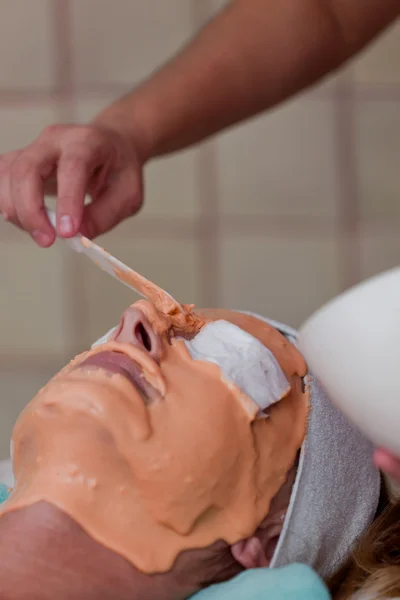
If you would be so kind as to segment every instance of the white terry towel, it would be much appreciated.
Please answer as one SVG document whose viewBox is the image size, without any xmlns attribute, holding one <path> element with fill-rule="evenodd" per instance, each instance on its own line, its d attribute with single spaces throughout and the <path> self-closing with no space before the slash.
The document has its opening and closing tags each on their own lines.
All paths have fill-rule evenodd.
<svg viewBox="0 0 400 600">
<path fill-rule="evenodd" d="M 332 404 L 317 380 L 311 376 L 310 387 L 311 405 L 307 435 L 302 447 L 297 475 L 282 533 L 270 566 L 279 567 L 295 562 L 309 565 L 324 578 L 329 577 L 345 561 L 356 541 L 374 520 L 379 502 L 381 486 L 381 477 L 372 460 L 374 447 Z M 296 333 L 294 329 L 257 315 L 253 315 L 275 326 L 290 342 L 296 345 Z"/>
</svg>

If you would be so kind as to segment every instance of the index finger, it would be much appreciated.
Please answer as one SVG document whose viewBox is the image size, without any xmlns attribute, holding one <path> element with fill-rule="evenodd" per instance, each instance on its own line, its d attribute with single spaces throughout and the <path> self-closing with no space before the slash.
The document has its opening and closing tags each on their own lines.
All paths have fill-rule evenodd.
<svg viewBox="0 0 400 600">
<path fill-rule="evenodd" d="M 81 144 L 78 144 L 74 147 L 70 147 L 61 157 L 58 168 L 57 177 L 57 232 L 63 237 L 72 237 L 79 231 L 82 221 L 85 198 L 93 175 L 97 168 L 102 166 L 106 162 L 105 151 L 101 146 L 96 147 L 90 146 L 83 148 Z"/>
<path fill-rule="evenodd" d="M 54 240 L 55 235 L 44 211 L 44 180 L 57 162 L 57 150 L 44 144 L 31 147 L 20 153 L 10 167 L 10 201 L 15 210 L 19 222 L 24 229 L 29 232 L 41 246 L 49 246 Z"/>
<path fill-rule="evenodd" d="M 62 157 L 58 168 L 57 181 L 57 233 L 63 237 L 72 237 L 77 233 L 81 225 L 86 195 L 94 169 L 92 158 L 81 154 L 70 154 Z"/>
</svg>

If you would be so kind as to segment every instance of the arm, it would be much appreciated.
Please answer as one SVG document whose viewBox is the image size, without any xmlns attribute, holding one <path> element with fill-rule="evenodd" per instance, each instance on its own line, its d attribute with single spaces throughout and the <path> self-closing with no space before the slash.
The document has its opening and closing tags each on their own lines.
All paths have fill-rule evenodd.
<svg viewBox="0 0 400 600">
<path fill-rule="evenodd" d="M 275 105 L 301 90 L 336 68 L 362 48 L 400 14 L 399 0 L 263 0 L 233 0 L 230 5 L 206 26 L 184 50 L 130 94 L 120 100 L 104 111 L 88 126 L 66 125 L 47 128 L 35 142 L 26 148 L 0 157 L 0 211 L 6 219 L 29 232 L 40 246 L 49 246 L 54 242 L 55 233 L 43 210 L 45 182 L 55 174 L 57 179 L 57 231 L 61 237 L 71 237 L 79 230 L 90 237 L 104 233 L 140 209 L 143 199 L 143 165 L 151 158 L 184 148 Z M 93 202 L 84 208 L 84 197 L 89 191 Z"/>
<path fill-rule="evenodd" d="M 336 68 L 362 48 L 400 14 L 399 0 L 278 0 L 235 0 L 204 28 L 199 34 L 179 55 L 153 75 L 133 92 L 120 100 L 97 117 L 96 122 L 118 127 L 134 139 L 144 159 L 178 150 L 197 142 L 227 127 L 273 106 L 301 90 Z"/>
</svg>

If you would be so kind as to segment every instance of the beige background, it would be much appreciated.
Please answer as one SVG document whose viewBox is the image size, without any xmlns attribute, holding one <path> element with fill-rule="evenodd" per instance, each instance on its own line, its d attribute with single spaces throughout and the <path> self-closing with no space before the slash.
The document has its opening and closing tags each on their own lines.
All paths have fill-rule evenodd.
<svg viewBox="0 0 400 600">
<path fill-rule="evenodd" d="M 397 264 L 400 256 L 400 28 L 395 26 L 357 61 L 334 78 L 267 115 L 238 128 L 201 147 L 155 163 L 146 171 L 147 203 L 142 214 L 101 240 L 109 250 L 186 302 L 253 309 L 296 326 L 326 299 L 363 277 Z M 221 2 L 205 0 L 0 0 L 0 153 L 28 143 L 47 124 L 55 121 L 84 120 L 129 88 L 179 48 Z M 129 292 L 81 258 L 71 254 L 59 244 L 47 252 L 36 248 L 27 236 L 0 222 L 0 457 L 7 455 L 9 432 L 16 416 L 23 405 L 61 364 L 116 322 L 122 309 L 133 300 Z"/>
</svg>

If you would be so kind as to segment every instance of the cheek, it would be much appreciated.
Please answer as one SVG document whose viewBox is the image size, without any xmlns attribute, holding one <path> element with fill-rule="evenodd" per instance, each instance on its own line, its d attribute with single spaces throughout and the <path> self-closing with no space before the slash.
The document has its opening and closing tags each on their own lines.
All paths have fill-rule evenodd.
<svg viewBox="0 0 400 600">
<path fill-rule="evenodd" d="M 189 532 L 198 518 L 206 512 L 224 509 L 231 502 L 231 497 L 242 483 L 251 485 L 251 471 L 255 458 L 249 418 L 227 387 L 216 377 L 199 373 L 198 369 L 185 369 L 185 378 L 172 378 L 176 385 L 170 386 L 166 399 L 149 408 L 152 431 L 152 437 L 145 443 L 137 447 L 134 453 L 134 471 L 147 507 L 156 521 L 161 522 L 183 535 Z M 182 384 L 186 377 L 190 377 L 191 387 Z"/>
</svg>

